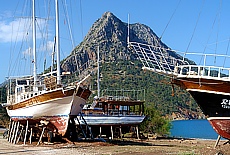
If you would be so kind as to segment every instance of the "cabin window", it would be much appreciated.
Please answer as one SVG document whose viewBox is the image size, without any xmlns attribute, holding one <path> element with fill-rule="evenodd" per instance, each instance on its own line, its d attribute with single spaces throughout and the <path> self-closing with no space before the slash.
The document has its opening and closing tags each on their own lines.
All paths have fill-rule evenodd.
<svg viewBox="0 0 230 155">
<path fill-rule="evenodd" d="M 22 87 L 18 87 L 20 88 L 17 88 L 17 92 L 20 93 L 22 91 Z"/>
<path fill-rule="evenodd" d="M 20 85 L 26 85 L 27 83 L 27 81 L 25 80 L 24 80 L 17 81 L 17 84 Z"/>
</svg>

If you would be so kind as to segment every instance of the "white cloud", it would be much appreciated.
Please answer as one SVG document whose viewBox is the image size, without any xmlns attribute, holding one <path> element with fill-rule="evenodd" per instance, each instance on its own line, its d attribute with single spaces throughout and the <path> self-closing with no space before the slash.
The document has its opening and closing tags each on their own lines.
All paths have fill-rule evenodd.
<svg viewBox="0 0 230 155">
<path fill-rule="evenodd" d="M 28 19 L 17 19 L 13 21 L 7 23 L 6 21 L 0 21 L 0 42 L 7 42 L 18 41 L 22 41 L 27 36 L 28 36 L 30 29 L 30 23 Z"/>
<path fill-rule="evenodd" d="M 31 40 L 30 39 L 30 38 L 32 35 L 32 27 L 31 18 L 27 17 L 23 18 L 18 18 L 14 20 L 9 22 L 5 21 L 0 21 L 0 42 L 6 43 L 7 42 L 16 42 L 24 41 L 27 39 Z M 45 26 L 47 25 L 46 20 L 42 19 L 37 19 L 36 25 L 37 29 L 37 39 L 42 38 L 43 35 L 44 37 L 44 32 L 41 31 L 46 31 L 47 29 Z M 50 35 L 49 33 L 48 35 Z"/>
<path fill-rule="evenodd" d="M 11 42 L 15 43 L 26 42 L 24 43 L 23 44 L 23 55 L 27 56 L 31 56 L 32 54 L 32 29 L 31 18 L 16 18 L 18 19 L 9 22 L 5 21 L 0 21 L 0 43 L 7 43 Z M 42 19 L 37 19 L 36 22 L 37 32 L 36 36 L 37 40 L 37 51 L 41 52 L 45 52 L 50 55 L 51 55 L 52 51 L 53 51 L 54 41 L 46 41 L 49 40 L 50 35 L 49 30 L 50 29 L 45 26 L 47 25 L 46 20 Z M 22 48 L 22 46 L 18 44 L 17 43 L 18 48 Z M 49 32 L 44 32 L 44 31 L 48 31 Z M 46 38 L 48 39 L 43 39 Z"/>
</svg>

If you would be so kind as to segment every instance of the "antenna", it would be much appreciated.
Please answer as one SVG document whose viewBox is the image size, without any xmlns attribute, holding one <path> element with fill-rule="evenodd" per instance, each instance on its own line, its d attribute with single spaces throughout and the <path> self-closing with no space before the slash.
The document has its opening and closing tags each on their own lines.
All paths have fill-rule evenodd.
<svg viewBox="0 0 230 155">
<path fill-rule="evenodd" d="M 130 25 L 129 18 L 130 18 L 128 13 L 128 28 L 127 41 L 128 47 L 129 45 L 129 41 L 130 43 L 129 36 L 129 32 L 130 34 L 129 29 L 129 23 Z"/>
</svg>

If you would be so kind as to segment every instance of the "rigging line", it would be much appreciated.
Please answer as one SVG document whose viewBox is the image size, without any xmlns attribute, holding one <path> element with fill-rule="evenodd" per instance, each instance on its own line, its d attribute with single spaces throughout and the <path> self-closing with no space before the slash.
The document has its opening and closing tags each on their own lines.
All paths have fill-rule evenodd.
<svg viewBox="0 0 230 155">
<path fill-rule="evenodd" d="M 74 21 L 73 16 L 73 9 L 72 8 L 74 7 L 70 7 L 70 11 L 68 12 L 70 12 L 70 16 L 69 20 L 72 21 Z M 76 46 L 76 41 L 74 36 L 75 35 L 72 35 L 74 43 L 74 46 Z M 69 6 L 72 6 L 72 0 L 69 1 Z M 72 33 L 73 34 L 75 34 L 75 32 L 73 28 L 71 29 Z M 73 23 L 70 25 L 75 25 Z"/>
<path fill-rule="evenodd" d="M 173 17 L 178 8 L 181 1 L 182 0 L 180 0 L 177 5 L 177 6 L 172 15 L 170 18 L 170 19 L 167 24 L 161 35 L 159 39 L 161 40 L 165 32 Z"/>
<path fill-rule="evenodd" d="M 45 45 L 44 52 L 43 61 L 44 59 L 43 63 L 46 64 L 46 62 L 47 58 L 46 58 L 48 54 L 49 46 L 50 48 L 50 43 L 52 44 L 54 43 L 50 41 L 49 43 L 48 39 L 49 41 L 49 32 L 48 34 L 49 30 L 49 25 L 51 10 L 50 8 L 51 4 L 51 0 L 49 0 L 49 1 L 46 6 L 46 0 L 44 0 L 45 8 L 45 12 L 47 12 L 47 20 L 44 21 L 46 21 L 44 25 L 47 25 L 43 28 L 45 29 L 44 31 L 46 35 L 44 38 L 45 38 L 44 41 L 46 40 L 48 42 L 42 44 Z M 45 71 L 45 66 L 46 68 L 45 64 L 43 67 L 43 71 Z"/>
<path fill-rule="evenodd" d="M 38 31 L 39 29 L 41 36 L 41 40 L 43 41 L 39 42 L 41 44 L 37 47 L 41 47 L 38 49 L 36 49 L 40 51 L 41 50 L 42 51 L 47 49 L 48 44 L 48 40 L 45 44 L 45 40 L 46 41 L 44 36 L 45 36 L 43 32 L 42 28 L 39 24 L 38 20 L 36 20 L 36 24 L 38 28 Z M 38 56 L 41 58 L 37 59 L 37 67 L 39 67 L 38 63 L 39 64 L 42 64 L 39 62 L 42 62 L 42 56 Z M 42 55 L 41 51 L 40 53 Z M 41 24 L 41 21 L 40 22 Z"/>
<path fill-rule="evenodd" d="M 219 21 L 218 19 L 218 24 L 217 35 L 216 42 L 215 55 L 217 50 L 217 45 L 219 44 L 217 44 L 219 33 L 220 21 L 220 17 L 222 5 L 222 1 L 220 1 L 220 4 L 218 16 Z M 216 62 L 216 58 L 215 56 L 214 65 Z"/>
<path fill-rule="evenodd" d="M 20 28 L 21 23 L 22 24 L 24 24 L 24 29 L 27 29 L 25 22 L 26 24 L 26 20 L 22 20 L 20 17 L 19 24 L 18 24 L 19 26 L 17 28 L 17 32 L 15 37 L 14 38 L 15 42 L 14 40 L 14 45 L 13 45 L 12 44 L 13 40 L 14 29 L 14 25 L 12 25 L 12 33 L 13 31 L 11 38 L 11 52 L 15 51 L 17 44 L 17 40 L 20 39 L 20 34 L 19 36 L 21 26 Z M 13 57 L 11 58 L 10 62 L 10 66 L 12 65 L 12 69 L 11 67 L 9 68 L 8 77 L 11 73 L 11 75 L 16 72 L 16 67 L 18 62 L 19 64 L 20 58 L 20 51 L 22 51 L 22 48 L 23 44 L 22 44 L 21 45 L 20 50 L 18 52 L 17 58 L 14 63 L 13 65 L 12 63 Z M 24 6 L 22 13 L 23 15 L 24 10 L 25 12 L 26 4 L 24 3 L 25 8 Z M 22 41 L 22 43 L 23 43 L 23 42 L 25 38 L 23 36 Z M 28 35 L 28 31 L 26 31 L 27 33 Z M 12 48 L 12 47 L 13 46 L 13 47 L 13 51 Z M 17 68 L 19 69 L 19 67 Z M 19 72 L 19 70 L 17 71 Z"/>
<path fill-rule="evenodd" d="M 65 2 L 62 1 L 64 13 L 65 13 L 65 18 L 66 18 L 69 31 L 70 38 L 72 45 L 73 50 L 74 48 L 74 44 L 75 46 L 72 33 L 71 29 L 70 20 L 69 22 L 69 17 L 68 13 L 66 0 L 63 1 Z M 66 4 L 63 4 L 64 3 Z"/>
<path fill-rule="evenodd" d="M 184 55 L 183 57 L 183 61 L 184 59 L 186 54 L 189 48 L 194 36 L 198 23 L 198 22 L 200 18 L 201 13 L 204 5 L 204 1 L 206 0 L 203 0 L 202 6 L 199 13 L 195 26 L 195 27 L 192 34 L 191 38 L 188 45 Z"/>
<path fill-rule="evenodd" d="M 209 34 L 208 41 L 207 39 L 206 45 L 203 51 L 204 54 L 206 50 L 208 45 L 211 45 L 209 44 L 208 44 L 211 37 L 211 35 L 213 32 L 215 24 L 216 24 L 218 13 L 217 13 L 213 22 L 211 32 Z M 202 58 L 201 56 L 200 63 L 201 65 Z"/>
<path fill-rule="evenodd" d="M 50 3 L 48 5 L 48 17 L 46 29 L 47 35 L 47 41 L 49 38 L 49 24 L 51 13 L 51 0 Z M 53 50 L 54 42 L 55 41 L 51 41 L 51 46 L 50 44 L 51 47 L 49 55 L 47 52 L 44 57 L 45 57 L 45 61 L 44 63 L 47 64 L 47 58 L 46 57 L 51 57 L 53 51 L 51 50 Z M 50 63 L 50 67 L 52 65 L 51 61 Z M 47 68 L 44 68 L 44 72 L 45 70 Z"/>
<path fill-rule="evenodd" d="M 84 39 L 83 32 L 83 27 L 82 16 L 83 18 L 82 9 L 82 4 L 81 0 L 80 1 L 80 18 L 81 26 L 82 40 Z"/>
<path fill-rule="evenodd" d="M 226 51 L 226 56 L 227 54 L 229 49 L 230 39 L 229 37 L 227 48 Z M 223 68 L 225 66 L 226 58 L 227 57 L 225 57 L 223 65 Z"/>
<path fill-rule="evenodd" d="M 16 43 L 15 41 L 13 45 L 13 37 L 14 33 L 11 33 L 11 39 L 10 43 L 11 41 L 10 50 L 10 57 L 8 71 L 8 78 L 12 73 L 12 67 L 11 69 L 12 65 L 13 57 L 13 52 L 16 48 Z M 16 6 L 16 8 L 13 14 L 15 15 L 13 16 L 15 19 L 15 16 L 17 9 L 19 5 L 19 0 Z M 10 32 L 14 32 L 14 28 L 12 24 L 11 30 L 13 30 Z M 25 0 L 24 2 L 24 5 L 22 6 L 27 6 L 25 4 Z"/>
</svg>

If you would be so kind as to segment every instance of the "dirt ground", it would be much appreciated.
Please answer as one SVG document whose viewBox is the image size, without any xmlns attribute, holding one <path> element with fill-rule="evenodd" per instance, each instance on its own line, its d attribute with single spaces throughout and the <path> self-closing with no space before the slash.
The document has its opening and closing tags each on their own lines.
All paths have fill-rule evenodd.
<svg viewBox="0 0 230 155">
<path fill-rule="evenodd" d="M 140 140 L 132 139 L 114 140 L 110 142 L 82 141 L 84 142 L 65 143 L 45 144 L 43 143 L 37 146 L 36 144 L 25 144 L 27 145 L 19 144 L 10 144 L 5 138 L 4 140 L 1 136 L 0 141 L 0 154 L 19 155 L 23 155 L 27 154 L 38 155 L 73 155 L 77 154 L 78 155 L 131 155 L 129 154 L 138 155 L 151 155 L 155 154 L 160 155 L 164 155 L 168 154 L 173 155 L 173 154 L 178 155 L 196 155 L 194 154 L 202 155 L 200 154 L 207 155 L 230 155 L 229 144 L 223 144 L 228 141 L 224 140 L 220 141 L 218 146 L 214 149 L 215 141 L 213 140 L 206 140 L 190 139 L 186 140 L 182 139 L 156 139 Z"/>
</svg>

